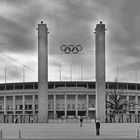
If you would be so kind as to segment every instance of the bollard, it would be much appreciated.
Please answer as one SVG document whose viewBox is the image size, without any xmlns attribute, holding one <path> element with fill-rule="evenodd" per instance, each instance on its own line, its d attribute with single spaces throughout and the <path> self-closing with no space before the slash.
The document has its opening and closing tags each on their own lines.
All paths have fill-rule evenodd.
<svg viewBox="0 0 140 140">
<path fill-rule="evenodd" d="M 19 129 L 19 140 L 21 137 L 21 131 Z"/>
<path fill-rule="evenodd" d="M 2 129 L 0 132 L 0 138 L 2 138 Z"/>
<path fill-rule="evenodd" d="M 137 128 L 136 133 L 136 137 L 139 138 L 139 130 Z"/>
</svg>

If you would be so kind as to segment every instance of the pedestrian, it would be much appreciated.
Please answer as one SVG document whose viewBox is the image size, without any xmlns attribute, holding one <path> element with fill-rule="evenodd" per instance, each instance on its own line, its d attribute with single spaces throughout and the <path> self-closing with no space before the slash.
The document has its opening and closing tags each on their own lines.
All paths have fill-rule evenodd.
<svg viewBox="0 0 140 140">
<path fill-rule="evenodd" d="M 17 119 L 18 120 L 16 116 L 14 119 L 14 123 L 17 123 Z"/>
<path fill-rule="evenodd" d="M 80 127 L 82 127 L 83 119 L 81 115 L 80 120 Z"/>
<path fill-rule="evenodd" d="M 100 124 L 99 120 L 96 120 L 96 135 L 100 135 Z"/>
</svg>

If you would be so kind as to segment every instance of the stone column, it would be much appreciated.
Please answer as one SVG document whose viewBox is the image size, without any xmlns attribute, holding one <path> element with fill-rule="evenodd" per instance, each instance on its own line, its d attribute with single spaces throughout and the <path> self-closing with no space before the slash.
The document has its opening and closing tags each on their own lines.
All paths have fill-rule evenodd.
<svg viewBox="0 0 140 140">
<path fill-rule="evenodd" d="M 96 57 L 96 119 L 100 119 L 101 122 L 105 122 L 106 114 L 105 115 L 106 111 L 106 107 L 105 103 L 106 105 L 105 98 L 105 29 L 106 31 L 105 26 L 105 24 L 102 24 L 102 22 L 99 22 L 101 23 L 96 25 L 95 34 Z"/>
<path fill-rule="evenodd" d="M 107 101 L 110 101 L 109 93 L 106 98 L 107 98 Z M 110 109 L 108 107 L 107 109 L 107 114 L 111 113 L 110 112 Z"/>
<path fill-rule="evenodd" d="M 25 114 L 25 96 L 23 94 L 22 99 L 23 110 L 23 114 Z"/>
<path fill-rule="evenodd" d="M 16 114 L 15 105 L 15 101 L 16 103 L 15 99 L 15 95 L 13 95 L 13 112 L 14 116 Z"/>
<path fill-rule="evenodd" d="M 76 118 L 78 118 L 78 95 L 76 93 L 75 97 L 76 95 L 75 101 L 76 99 L 75 109 L 76 107 Z"/>
<path fill-rule="evenodd" d="M 44 21 L 41 21 L 41 24 L 38 24 L 38 30 L 37 28 L 38 32 L 38 94 L 39 92 L 38 101 L 39 106 L 38 111 L 38 118 L 39 122 L 47 122 L 48 120 L 48 30 L 47 25 L 42 22 Z"/>
<path fill-rule="evenodd" d="M 32 101 L 33 101 L 32 105 L 33 115 L 35 115 L 35 95 L 32 95 Z"/>
<path fill-rule="evenodd" d="M 135 114 L 138 114 L 138 95 L 136 95 L 135 98 L 135 105 L 136 103 L 135 108 Z"/>
<path fill-rule="evenodd" d="M 128 102 L 129 105 L 129 94 L 126 95 L 126 99 Z M 129 114 L 129 111 L 125 112 L 128 114 Z"/>
<path fill-rule="evenodd" d="M 56 118 L 56 94 L 54 94 L 54 118 Z"/>
<path fill-rule="evenodd" d="M 7 113 L 6 100 L 6 96 L 4 96 L 4 115 L 8 114 Z"/>
<path fill-rule="evenodd" d="M 66 92 L 64 96 L 65 108 L 65 116 L 67 119 L 67 97 Z"/>
<path fill-rule="evenodd" d="M 87 93 L 86 98 L 86 116 L 88 117 L 89 116 L 88 109 L 88 105 L 89 97 Z"/>
<path fill-rule="evenodd" d="M 129 93 L 126 98 L 127 100 L 128 102 L 129 100 Z"/>
</svg>

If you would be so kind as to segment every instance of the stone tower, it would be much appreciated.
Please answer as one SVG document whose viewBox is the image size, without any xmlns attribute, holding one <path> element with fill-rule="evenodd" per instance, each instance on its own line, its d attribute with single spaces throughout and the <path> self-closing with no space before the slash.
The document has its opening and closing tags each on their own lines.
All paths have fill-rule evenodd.
<svg viewBox="0 0 140 140">
<path fill-rule="evenodd" d="M 96 119 L 100 119 L 101 122 L 105 122 L 106 114 L 106 101 L 104 100 L 106 100 L 105 96 L 106 98 L 105 91 L 105 29 L 106 31 L 105 26 L 105 24 L 102 24 L 102 22 L 99 22 L 101 23 L 96 25 L 95 34 L 95 40 L 96 56 Z"/>
<path fill-rule="evenodd" d="M 38 94 L 39 92 L 38 101 L 38 106 L 39 104 L 38 111 L 38 121 L 41 122 L 47 122 L 48 118 L 48 29 L 46 25 L 46 24 L 43 23 L 43 21 L 41 21 L 41 24 L 38 24 L 38 30 L 37 28 L 38 32 Z"/>
</svg>

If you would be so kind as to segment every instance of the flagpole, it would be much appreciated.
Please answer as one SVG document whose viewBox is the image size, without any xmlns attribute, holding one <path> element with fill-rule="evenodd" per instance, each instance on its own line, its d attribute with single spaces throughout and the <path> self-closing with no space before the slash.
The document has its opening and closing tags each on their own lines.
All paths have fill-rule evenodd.
<svg viewBox="0 0 140 140">
<path fill-rule="evenodd" d="M 5 84 L 6 82 L 6 66 L 5 68 Z"/>
<path fill-rule="evenodd" d="M 119 80 L 119 73 L 118 64 L 117 67 L 117 83 Z"/>
<path fill-rule="evenodd" d="M 61 62 L 60 64 L 60 82 L 61 80 Z"/>
<path fill-rule="evenodd" d="M 23 82 L 25 82 L 25 68 L 23 64 Z"/>
<path fill-rule="evenodd" d="M 137 84 L 137 68 L 135 68 L 135 80 Z"/>
<path fill-rule="evenodd" d="M 83 81 L 83 67 L 81 63 L 81 81 Z"/>
<path fill-rule="evenodd" d="M 70 81 L 72 81 L 72 65 L 70 65 Z"/>
</svg>

